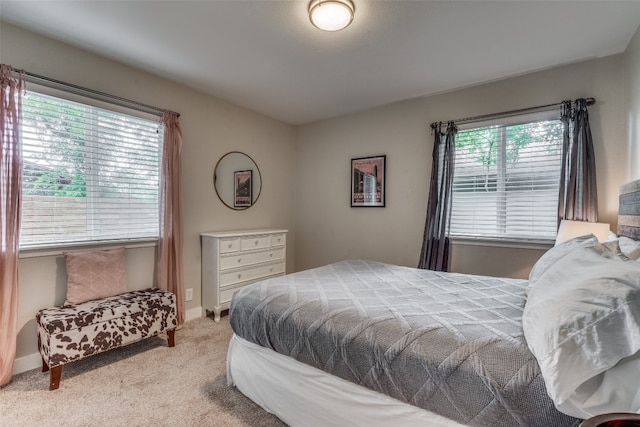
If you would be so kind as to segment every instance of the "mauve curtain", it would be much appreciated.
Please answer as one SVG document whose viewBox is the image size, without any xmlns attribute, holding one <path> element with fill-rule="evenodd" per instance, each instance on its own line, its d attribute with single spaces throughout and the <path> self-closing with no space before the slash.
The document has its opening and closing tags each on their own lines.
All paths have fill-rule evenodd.
<svg viewBox="0 0 640 427">
<path fill-rule="evenodd" d="M 24 88 L 24 77 L 14 78 L 12 66 L 0 65 L 0 136 L 2 144 L 0 162 L 0 386 L 6 385 L 11 379 L 16 352 L 18 293 L 18 268 L 21 196 L 21 181 L 22 167 L 21 148 L 19 138 L 20 124 L 22 117 L 22 92 Z"/>
<path fill-rule="evenodd" d="M 427 214 L 422 247 L 418 268 L 439 271 L 448 271 L 449 259 L 448 261 L 450 244 L 448 233 L 451 205 L 451 197 L 453 181 L 455 150 L 455 136 L 457 132 L 457 128 L 454 122 L 448 122 L 443 132 L 444 123 L 440 122 L 432 124 L 432 129 L 434 133 L 434 144 L 431 176 Z"/>
<path fill-rule="evenodd" d="M 160 236 L 157 251 L 157 274 L 156 281 L 159 288 L 173 292 L 177 298 L 177 311 L 178 325 L 183 325 L 185 316 L 182 249 L 183 245 L 181 189 L 181 158 L 182 136 L 177 113 L 165 112 L 162 118 L 164 129 L 164 137 L 160 197 Z"/>
<path fill-rule="evenodd" d="M 559 224 L 562 219 L 594 222 L 598 222 L 598 211 L 595 155 L 587 108 L 587 100 L 579 99 L 574 102 L 573 108 L 571 101 L 564 101 L 561 113 L 561 120 L 564 126 L 562 163 L 558 210 Z"/>
</svg>

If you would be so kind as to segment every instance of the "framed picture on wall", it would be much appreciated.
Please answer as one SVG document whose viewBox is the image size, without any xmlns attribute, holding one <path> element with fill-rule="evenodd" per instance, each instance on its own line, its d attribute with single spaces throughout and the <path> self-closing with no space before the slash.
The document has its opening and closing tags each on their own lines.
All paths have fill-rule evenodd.
<svg viewBox="0 0 640 427">
<path fill-rule="evenodd" d="M 357 158 L 351 159 L 351 207 L 384 207 L 386 189 L 385 185 L 386 163 L 386 155 Z"/>
<path fill-rule="evenodd" d="M 247 170 L 243 171 L 234 171 L 234 207 L 248 207 L 252 205 L 252 170 Z"/>
</svg>

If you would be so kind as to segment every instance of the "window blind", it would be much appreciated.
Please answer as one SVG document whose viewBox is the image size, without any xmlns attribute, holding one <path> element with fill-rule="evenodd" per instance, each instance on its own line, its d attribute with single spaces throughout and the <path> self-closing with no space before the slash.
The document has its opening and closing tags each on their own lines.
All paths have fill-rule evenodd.
<svg viewBox="0 0 640 427">
<path fill-rule="evenodd" d="M 519 121 L 510 120 L 508 124 L 486 124 L 459 131 L 456 137 L 455 163 L 450 234 L 455 237 L 500 239 L 507 240 L 554 240 L 557 230 L 557 214 L 559 183 L 561 171 L 562 137 L 563 128 L 559 118 L 534 119 L 521 116 Z"/>
<path fill-rule="evenodd" d="M 159 122 L 124 112 L 111 110 L 97 106 L 28 90 L 23 99 L 22 147 L 23 155 L 21 248 L 42 247 L 46 246 L 157 238 L 159 217 L 159 185 L 163 134 Z"/>
</svg>

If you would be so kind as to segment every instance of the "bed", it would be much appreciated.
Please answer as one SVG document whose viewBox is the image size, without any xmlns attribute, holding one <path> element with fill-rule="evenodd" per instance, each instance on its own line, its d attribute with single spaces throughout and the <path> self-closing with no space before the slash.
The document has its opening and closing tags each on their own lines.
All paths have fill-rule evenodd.
<svg viewBox="0 0 640 427">
<path fill-rule="evenodd" d="M 534 267 L 530 281 L 428 271 L 364 260 L 349 260 L 256 283 L 235 293 L 230 305 L 230 322 L 234 332 L 227 360 L 229 383 L 291 426 L 369 425 L 478 426 L 576 426 L 594 411 L 610 411 L 610 401 L 617 401 L 616 411 L 640 404 L 640 393 L 632 394 L 638 383 L 640 339 L 640 263 L 624 255 L 619 238 L 601 245 L 593 236 L 583 236 L 557 246 L 546 253 Z M 636 233 L 632 213 L 640 193 L 638 182 L 622 187 L 620 227 L 628 236 Z M 636 250 L 640 259 L 640 245 L 625 236 L 628 256 Z M 588 263 L 575 271 L 569 268 L 585 259 Z M 558 275 L 562 276 L 563 286 L 556 286 Z M 607 304 L 593 304 L 602 296 Z M 583 358 L 578 354 L 581 347 L 587 350 Z M 610 271 L 622 271 L 619 278 Z M 608 290 L 603 297 L 600 288 Z"/>
</svg>

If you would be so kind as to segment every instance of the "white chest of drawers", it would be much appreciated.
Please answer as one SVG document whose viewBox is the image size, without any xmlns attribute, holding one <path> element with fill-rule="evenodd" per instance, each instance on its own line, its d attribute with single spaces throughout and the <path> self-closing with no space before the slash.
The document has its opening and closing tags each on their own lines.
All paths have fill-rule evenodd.
<svg viewBox="0 0 640 427">
<path fill-rule="evenodd" d="M 221 311 L 229 308 L 230 301 L 234 292 L 243 287 L 269 277 L 284 275 L 286 271 L 286 236 L 287 230 L 277 229 L 262 229 L 258 230 L 244 230 L 201 233 L 202 245 L 202 303 L 205 310 L 214 312 L 214 320 L 219 322 Z"/>
</svg>

